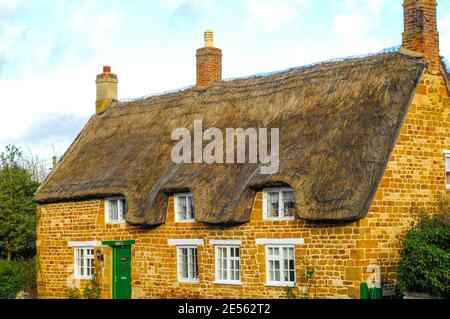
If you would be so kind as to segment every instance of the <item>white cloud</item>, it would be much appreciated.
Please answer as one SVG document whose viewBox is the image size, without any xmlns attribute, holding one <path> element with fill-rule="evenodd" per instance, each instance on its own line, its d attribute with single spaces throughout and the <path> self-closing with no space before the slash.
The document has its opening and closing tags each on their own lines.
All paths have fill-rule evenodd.
<svg viewBox="0 0 450 319">
<path fill-rule="evenodd" d="M 18 25 L 13 25 L 5 28 L 4 33 L 4 37 L 9 40 L 13 39 L 17 39 L 21 37 L 25 34 L 26 30 L 26 27 Z"/>
<path fill-rule="evenodd" d="M 8 12 L 15 12 L 19 10 L 28 3 L 27 2 L 26 0 L 0 0 L 0 10 L 4 10 Z"/>
<path fill-rule="evenodd" d="M 121 22 L 122 22 L 121 18 L 117 12 L 112 10 L 109 10 L 103 14 L 97 19 L 92 27 L 93 33 L 92 31 L 92 36 L 94 43 L 98 43 L 100 41 L 110 32 L 115 28 L 120 26 Z"/>
<path fill-rule="evenodd" d="M 174 12 L 179 9 L 184 7 L 185 8 L 192 11 L 205 11 L 213 9 L 214 5 L 213 0 L 160 0 L 160 2 L 164 8 L 170 12 Z"/>
<path fill-rule="evenodd" d="M 247 0 L 244 6 L 249 13 L 247 24 L 252 26 L 261 27 L 269 31 L 276 29 L 287 23 L 296 19 L 300 14 L 299 10 L 308 6 L 310 0 L 305 0 L 287 1 L 283 2 L 272 0 Z"/>
<path fill-rule="evenodd" d="M 370 33 L 380 27 L 381 17 L 382 11 L 387 8 L 388 0 L 346 0 L 338 6 L 339 10 L 333 18 L 332 25 L 332 31 L 337 37 L 337 41 L 343 54 L 354 54 L 366 52 L 372 52 L 383 48 L 381 40 L 371 35 Z"/>
</svg>

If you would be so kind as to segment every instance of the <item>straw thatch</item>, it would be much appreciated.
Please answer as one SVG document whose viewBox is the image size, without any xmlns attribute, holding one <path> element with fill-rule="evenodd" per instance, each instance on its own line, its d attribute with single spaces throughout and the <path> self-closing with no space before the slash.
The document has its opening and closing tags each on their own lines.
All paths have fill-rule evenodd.
<svg viewBox="0 0 450 319">
<path fill-rule="evenodd" d="M 289 185 L 295 190 L 297 214 L 302 218 L 313 220 L 355 220 L 365 216 L 381 178 L 425 65 L 421 60 L 396 53 L 378 55 L 326 63 L 265 76 L 218 82 L 204 90 L 191 89 L 125 103 L 117 102 L 100 115 L 93 116 L 51 175 L 35 196 L 39 202 L 62 201 L 113 195 L 125 195 L 129 202 L 128 223 L 138 225 L 157 225 L 165 222 L 168 195 L 177 191 L 191 190 L 194 196 L 197 221 L 215 224 L 245 223 L 249 220 L 256 190 L 272 185 Z M 280 171 L 274 175 L 259 175 L 259 164 L 189 164 L 175 165 L 171 160 L 171 149 L 176 142 L 171 141 L 171 130 L 181 127 L 192 129 L 194 120 L 202 119 L 203 127 L 230 128 L 280 128 Z"/>
</svg>

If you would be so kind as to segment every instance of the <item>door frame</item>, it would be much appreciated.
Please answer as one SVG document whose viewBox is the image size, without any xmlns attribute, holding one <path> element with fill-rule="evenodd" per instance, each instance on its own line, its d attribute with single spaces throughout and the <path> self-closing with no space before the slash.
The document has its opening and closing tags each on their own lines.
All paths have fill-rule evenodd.
<svg viewBox="0 0 450 319">
<path fill-rule="evenodd" d="M 111 295 L 112 299 L 116 299 L 115 286 L 114 282 L 115 268 L 116 266 L 115 261 L 117 248 L 129 248 L 131 254 L 131 249 L 134 244 L 135 244 L 135 240 L 128 240 L 124 241 L 103 241 L 102 244 L 106 246 L 108 246 L 112 248 L 111 264 Z M 132 294 L 132 279 L 130 276 L 130 288 Z M 130 261 L 130 273 L 131 271 L 131 264 L 132 258 Z"/>
</svg>

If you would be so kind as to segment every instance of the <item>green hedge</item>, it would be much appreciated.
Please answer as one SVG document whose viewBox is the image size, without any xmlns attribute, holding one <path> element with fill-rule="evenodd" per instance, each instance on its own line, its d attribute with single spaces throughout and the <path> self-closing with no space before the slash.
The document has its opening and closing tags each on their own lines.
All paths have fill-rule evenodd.
<svg viewBox="0 0 450 319">
<path fill-rule="evenodd" d="M 34 285 L 35 267 L 33 261 L 8 261 L 0 259 L 0 299 L 14 299 L 19 291 L 25 290 L 29 291 L 34 289 Z"/>
<path fill-rule="evenodd" d="M 425 292 L 438 297 L 450 298 L 450 232 L 449 211 L 432 216 L 422 215 L 417 223 L 411 227 L 402 240 L 403 247 L 400 252 L 401 258 L 397 276 L 401 294 L 406 291 L 415 292 Z"/>
</svg>

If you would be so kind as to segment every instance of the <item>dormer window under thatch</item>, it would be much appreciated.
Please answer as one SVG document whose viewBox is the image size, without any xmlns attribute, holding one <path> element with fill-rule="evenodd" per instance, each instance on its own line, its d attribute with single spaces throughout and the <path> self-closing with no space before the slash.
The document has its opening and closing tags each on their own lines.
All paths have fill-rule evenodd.
<svg viewBox="0 0 450 319">
<path fill-rule="evenodd" d="M 295 204 L 294 192 L 292 188 L 288 188 L 268 188 L 263 190 L 263 210 L 264 218 L 268 220 L 291 220 L 295 219 L 293 211 Z"/>
<path fill-rule="evenodd" d="M 175 199 L 175 218 L 176 222 L 195 222 L 195 213 L 194 198 L 192 193 L 182 193 L 178 194 L 175 194 L 174 201 Z"/>
<path fill-rule="evenodd" d="M 127 200 L 123 197 L 114 197 L 112 198 L 107 198 L 105 201 L 105 220 L 107 224 L 110 224 L 125 223 L 125 216 L 128 210 Z"/>
</svg>

